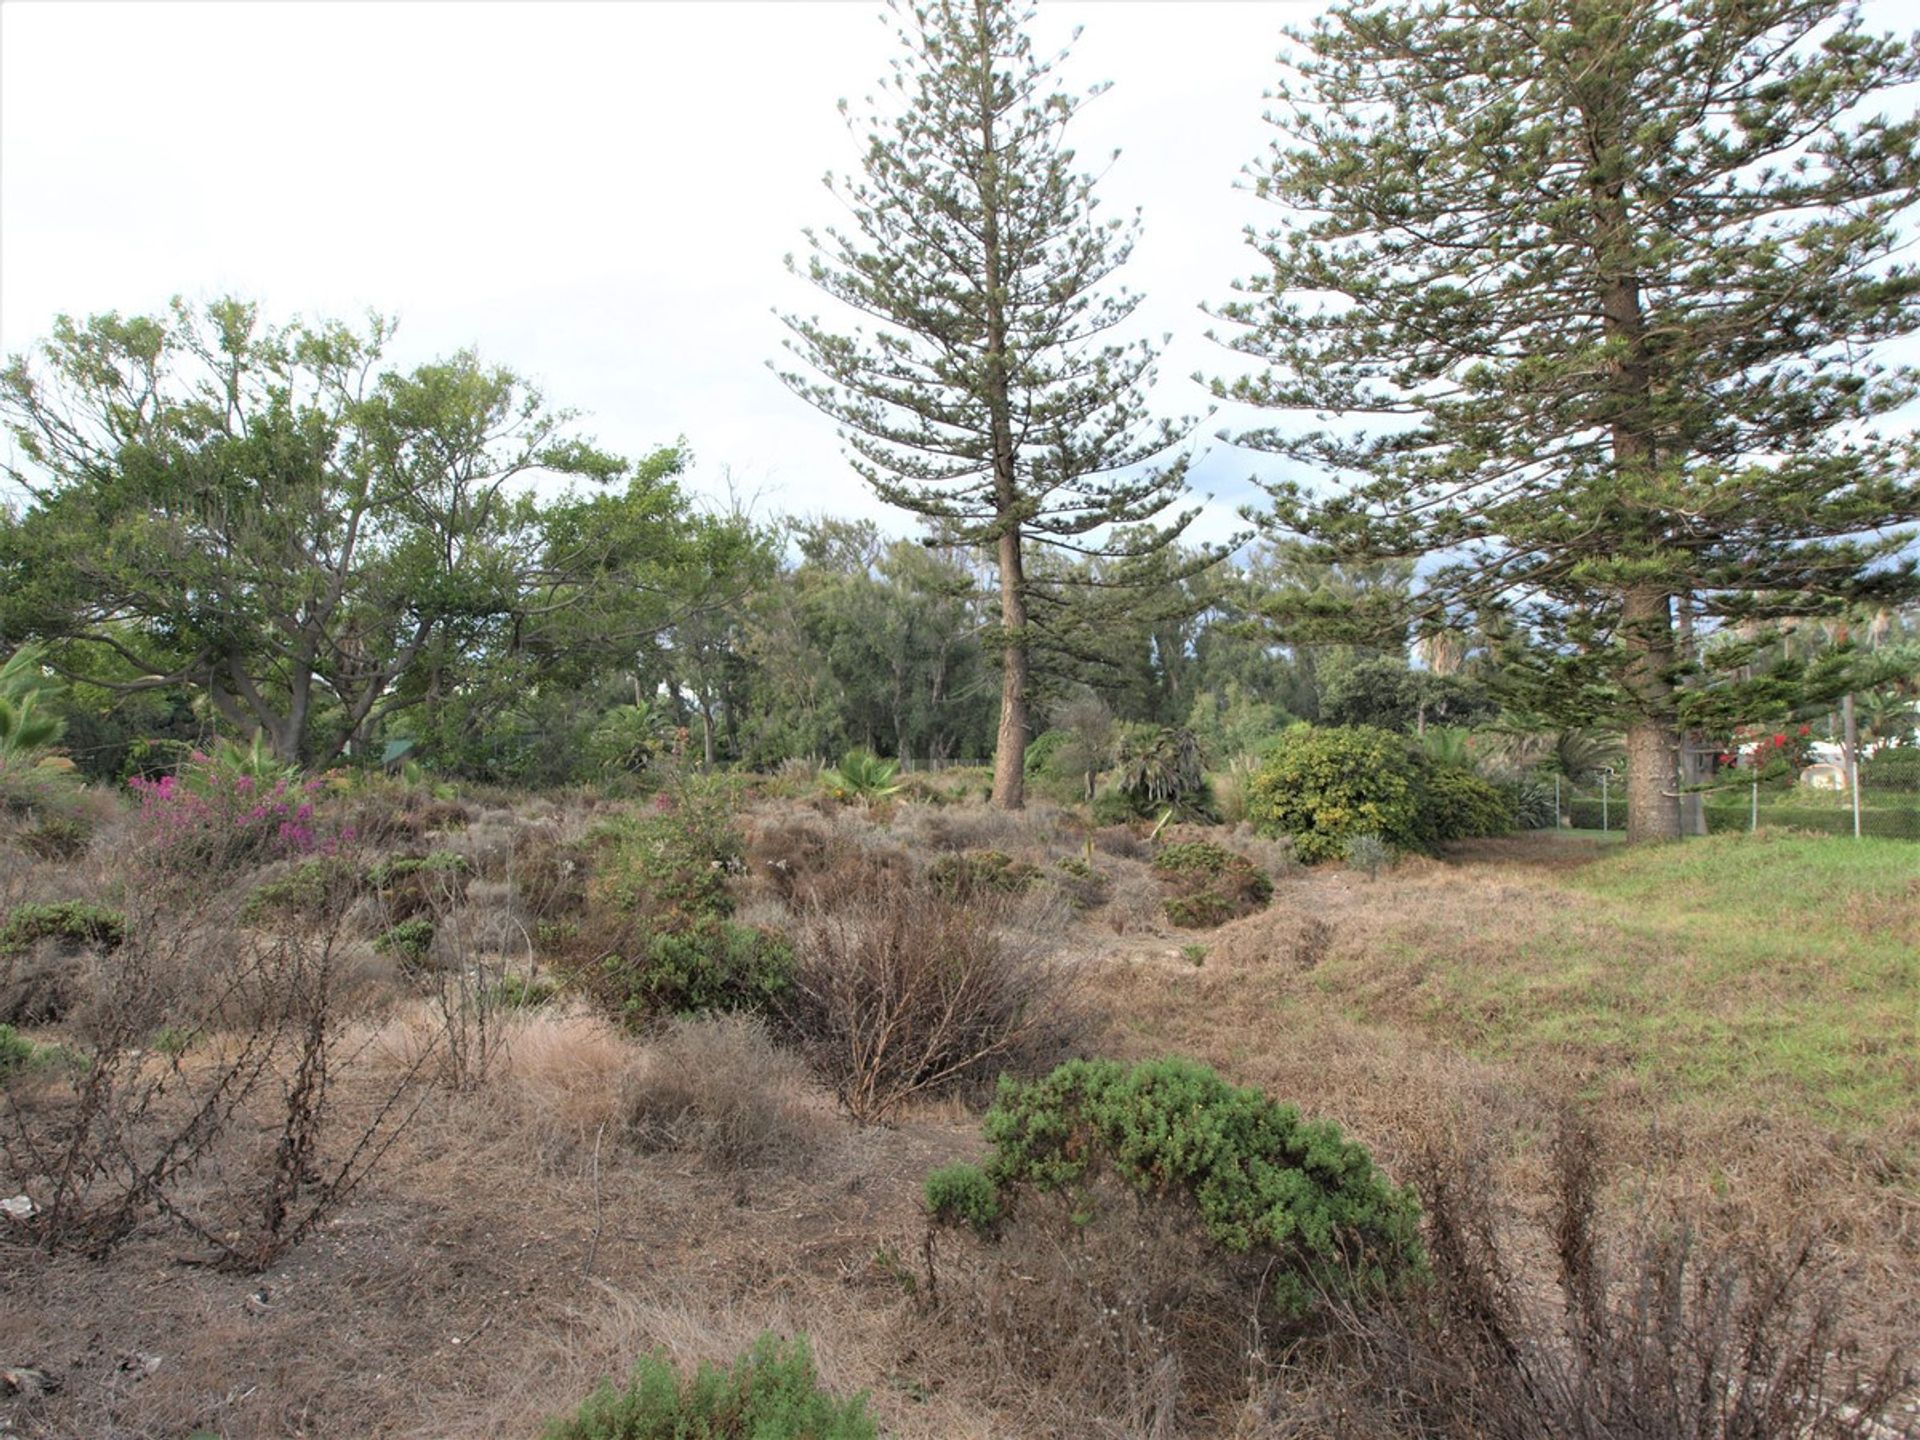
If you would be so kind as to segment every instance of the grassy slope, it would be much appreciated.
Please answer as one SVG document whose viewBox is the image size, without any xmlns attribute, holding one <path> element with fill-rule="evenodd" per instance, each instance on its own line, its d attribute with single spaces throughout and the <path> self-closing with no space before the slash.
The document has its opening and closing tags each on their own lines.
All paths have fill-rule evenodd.
<svg viewBox="0 0 1920 1440">
<path fill-rule="evenodd" d="M 1547 872 L 1489 895 L 1485 878 L 1455 871 L 1474 891 L 1463 904 L 1406 904 L 1368 920 L 1368 943 L 1346 947 L 1316 974 L 1316 989 L 1360 1023 L 1404 1025 L 1490 1058 L 1571 1071 L 1592 1094 L 1632 1078 L 1649 1097 L 1741 1110 L 1775 1106 L 1839 1131 L 1873 1129 L 1912 1112 L 1920 1084 L 1920 853 L 1906 843 L 1773 836 L 1720 836 L 1675 849 L 1616 852 L 1578 869 Z"/>
</svg>

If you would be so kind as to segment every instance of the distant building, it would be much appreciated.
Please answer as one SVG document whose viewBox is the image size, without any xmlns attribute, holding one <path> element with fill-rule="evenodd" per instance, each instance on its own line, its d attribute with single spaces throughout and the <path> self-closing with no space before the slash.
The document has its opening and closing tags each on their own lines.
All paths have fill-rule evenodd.
<svg viewBox="0 0 1920 1440">
<path fill-rule="evenodd" d="M 1800 784 L 1816 789 L 1835 791 L 1847 790 L 1846 770 L 1842 764 L 1823 762 L 1809 766 L 1800 772 L 1798 779 Z"/>
</svg>

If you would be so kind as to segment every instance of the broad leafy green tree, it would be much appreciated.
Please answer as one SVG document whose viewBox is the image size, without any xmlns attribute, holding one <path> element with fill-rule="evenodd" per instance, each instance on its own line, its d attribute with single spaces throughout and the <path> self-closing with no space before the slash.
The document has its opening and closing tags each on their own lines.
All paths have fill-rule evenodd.
<svg viewBox="0 0 1920 1440">
<path fill-rule="evenodd" d="M 1138 298 L 1104 284 L 1130 253 L 1133 226 L 1095 217 L 1091 178 L 1079 172 L 1063 134 L 1082 101 L 1053 89 L 1052 64 L 1034 58 L 1022 15 L 1002 0 L 932 0 L 911 10 L 893 80 L 894 105 L 867 138 L 863 177 L 834 186 L 853 216 L 852 232 L 808 233 L 813 253 L 798 273 L 874 323 L 849 335 L 814 318 L 789 315 L 790 348 L 813 372 L 782 376 L 795 391 L 838 422 L 854 467 L 883 500 L 925 517 L 951 543 L 988 548 L 997 564 L 1002 677 L 994 799 L 1008 809 L 1022 805 L 1033 631 L 1050 619 L 1037 609 L 1027 561 L 1034 545 L 1120 560 L 1150 558 L 1182 531 L 1192 511 L 1163 520 L 1182 492 L 1183 461 L 1165 459 L 1176 433 L 1145 418 L 1144 391 L 1152 378 L 1153 348 L 1106 338 L 1133 311 Z"/>
<path fill-rule="evenodd" d="M 1561 724 L 1618 723 L 1626 731 L 1631 840 L 1679 834 L 1675 755 L 1682 730 L 1716 723 L 1746 704 L 1737 684 L 1706 685 L 1693 675 L 1687 628 L 1776 622 L 1912 592 L 1909 521 L 1920 515 L 1912 439 L 1874 426 L 1916 393 L 1913 371 L 1870 361 L 1874 345 L 1920 324 L 1920 275 L 1894 258 L 1902 215 L 1920 193 L 1917 121 L 1879 114 L 1889 89 L 1920 77 L 1920 57 L 1896 39 L 1866 34 L 1844 0 L 1435 0 L 1424 4 L 1341 3 L 1304 34 L 1275 116 L 1283 133 L 1261 170 L 1260 190 L 1292 211 L 1279 230 L 1256 241 L 1267 266 L 1220 315 L 1239 326 L 1230 342 L 1264 367 L 1218 390 L 1253 404 L 1344 418 L 1340 431 L 1287 422 L 1246 438 L 1339 479 L 1332 494 L 1297 479 L 1274 486 L 1273 529 L 1312 537 L 1324 558 L 1437 555 L 1417 598 L 1426 623 L 1509 613 L 1541 662 L 1522 670 L 1525 706 Z"/>
<path fill-rule="evenodd" d="M 622 490 L 541 504 L 526 482 L 537 473 L 583 478 L 610 487 L 629 467 L 574 435 L 569 414 L 551 408 L 517 376 L 465 353 L 404 372 L 380 367 L 390 328 L 376 318 L 363 332 L 336 323 L 266 326 L 250 304 L 225 299 L 197 310 L 177 301 L 164 317 L 60 319 L 36 358 L 15 357 L 0 376 L 0 410 L 16 446 L 4 473 L 30 500 L 0 531 L 0 634 L 44 637 L 52 660 L 95 685 L 127 692 L 193 687 L 231 727 L 262 736 L 282 761 L 323 764 L 397 711 L 474 691 L 482 659 L 559 660 L 573 653 L 562 639 L 568 617 L 594 617 L 576 636 L 617 637 L 607 606 L 623 605 L 680 530 L 675 451 L 653 457 Z"/>
</svg>

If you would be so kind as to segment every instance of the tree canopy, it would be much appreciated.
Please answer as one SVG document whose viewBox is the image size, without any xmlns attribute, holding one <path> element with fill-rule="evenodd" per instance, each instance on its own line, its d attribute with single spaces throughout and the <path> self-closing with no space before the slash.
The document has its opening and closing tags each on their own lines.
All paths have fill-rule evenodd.
<svg viewBox="0 0 1920 1440">
<path fill-rule="evenodd" d="M 177 300 L 165 316 L 60 318 L 36 360 L 16 356 L 0 376 L 0 409 L 18 448 L 5 473 L 32 501 L 0 529 L 0 634 L 46 639 L 56 664 L 94 684 L 126 692 L 189 685 L 242 733 L 260 733 L 285 761 L 326 762 L 386 717 L 472 682 L 464 657 L 490 646 L 534 665 L 579 662 L 582 647 L 632 646 L 667 618 L 634 605 L 689 555 L 676 449 L 661 450 L 636 468 L 594 446 L 522 379 L 467 352 L 406 371 L 380 367 L 392 327 L 376 317 L 360 331 L 338 323 L 263 325 L 255 306 L 227 298 L 196 310 Z M 542 501 L 527 482 L 541 474 L 589 481 L 599 493 Z"/>
<path fill-rule="evenodd" d="M 1255 240 L 1265 267 L 1217 312 L 1257 372 L 1216 383 L 1217 393 L 1263 406 L 1346 418 L 1355 430 L 1276 425 L 1241 438 L 1339 479 L 1331 494 L 1299 478 L 1273 485 L 1272 530 L 1310 537 L 1322 559 L 1433 556 L 1408 614 L 1438 627 L 1470 617 L 1531 643 L 1517 658 L 1529 708 L 1575 725 L 1603 718 L 1627 729 L 1632 837 L 1678 834 L 1676 754 L 1681 730 L 1780 696 L 1744 696 L 1737 682 L 1700 683 L 1689 631 L 1792 620 L 1913 594 L 1910 521 L 1920 515 L 1913 437 L 1875 428 L 1917 393 L 1912 369 L 1874 360 L 1874 346 L 1920 325 L 1920 274 L 1896 257 L 1900 220 L 1920 193 L 1919 122 L 1875 113 L 1883 92 L 1920 76 L 1920 56 L 1897 39 L 1866 34 L 1854 6 L 1835 0 L 1439 0 L 1423 5 L 1343 3 L 1303 33 L 1274 118 L 1282 133 L 1259 170 L 1260 192 L 1290 210 L 1279 229 Z"/>
<path fill-rule="evenodd" d="M 831 183 L 853 215 L 854 232 L 807 233 L 812 253 L 797 273 L 877 325 L 845 334 L 815 318 L 788 315 L 789 348 L 813 373 L 784 373 L 790 388 L 837 421 L 853 467 L 883 500 L 926 518 L 947 543 L 987 547 L 998 566 L 1002 684 L 994 798 L 1008 808 L 1022 804 L 1032 634 L 1052 619 L 1035 599 L 1049 586 L 1028 568 L 1032 545 L 1120 561 L 1150 560 L 1179 534 L 1195 512 L 1163 518 L 1184 490 L 1176 428 L 1145 413 L 1155 351 L 1145 342 L 1117 343 L 1106 337 L 1129 318 L 1139 298 L 1104 285 L 1130 254 L 1136 224 L 1096 218 L 1092 178 L 1078 171 L 1063 135 L 1083 101 L 1054 89 L 1053 62 L 1035 58 L 1022 13 L 1002 0 L 933 0 L 908 12 L 889 112 L 871 122 L 860 179 Z M 1108 569 L 1097 582 L 1111 587 L 1133 578 Z"/>
</svg>

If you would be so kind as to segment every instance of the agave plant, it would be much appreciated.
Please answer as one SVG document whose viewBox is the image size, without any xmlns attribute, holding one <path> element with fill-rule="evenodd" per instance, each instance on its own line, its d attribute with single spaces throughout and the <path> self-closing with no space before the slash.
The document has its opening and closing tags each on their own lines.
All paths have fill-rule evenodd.
<svg viewBox="0 0 1920 1440">
<path fill-rule="evenodd" d="M 43 648 L 30 644 L 19 647 L 0 667 L 0 757 L 22 763 L 33 763 L 60 740 L 65 731 L 65 720 L 40 709 L 50 687 L 42 672 Z"/>
<path fill-rule="evenodd" d="M 823 770 L 819 778 L 829 794 L 841 801 L 857 800 L 869 805 L 896 793 L 903 787 L 895 782 L 899 767 L 898 762 L 883 759 L 864 749 L 856 749 L 847 753 L 837 767 Z"/>
<path fill-rule="evenodd" d="M 0 696 L 0 755 L 15 761 L 31 761 L 56 744 L 64 733 L 66 723 L 59 717 L 42 713 L 38 707 L 38 692 L 28 692 L 14 697 Z"/>
<path fill-rule="evenodd" d="M 635 773 L 646 770 L 666 748 L 670 724 L 667 716 L 650 703 L 615 706 L 605 714 L 593 732 L 589 745 L 605 769 Z"/>
<path fill-rule="evenodd" d="M 1594 729 L 1575 728 L 1561 731 L 1556 738 L 1553 751 L 1548 763 L 1549 770 L 1577 784 L 1588 783 L 1603 770 L 1617 768 L 1622 764 L 1624 752 L 1618 736 Z"/>
<path fill-rule="evenodd" d="M 1436 764 L 1460 770 L 1476 770 L 1476 756 L 1471 732 L 1463 726 L 1430 726 L 1419 738 L 1419 742 L 1429 756 Z"/>
<path fill-rule="evenodd" d="M 1119 789 L 1140 804 L 1181 806 L 1198 798 L 1204 790 L 1203 761 L 1197 737 L 1186 727 L 1168 727 L 1133 731 L 1120 738 L 1117 755 Z"/>
</svg>

